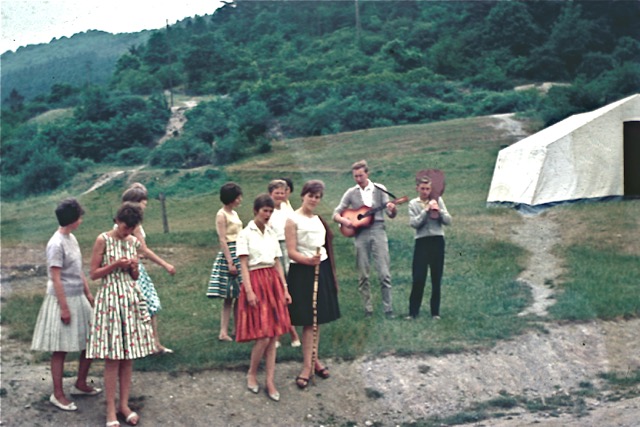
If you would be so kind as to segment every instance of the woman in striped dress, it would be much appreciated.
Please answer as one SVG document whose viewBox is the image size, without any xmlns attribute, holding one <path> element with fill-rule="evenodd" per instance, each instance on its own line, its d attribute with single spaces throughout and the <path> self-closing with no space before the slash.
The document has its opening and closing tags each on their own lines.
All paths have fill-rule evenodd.
<svg viewBox="0 0 640 427">
<path fill-rule="evenodd" d="M 91 261 L 90 276 L 92 280 L 102 279 L 102 284 L 96 296 L 93 319 L 87 346 L 87 357 L 93 359 L 105 359 L 104 378 L 107 426 L 118 426 L 116 407 L 116 392 L 118 380 L 120 385 L 119 411 L 130 425 L 136 425 L 139 421 L 139 416 L 129 408 L 129 397 L 133 364 L 134 359 L 141 358 L 153 353 L 155 349 L 154 338 L 149 316 L 143 296 L 136 282 L 139 275 L 137 251 L 141 243 L 132 234 L 142 220 L 143 214 L 139 204 L 126 202 L 119 208 L 115 219 L 116 227 L 98 236 L 93 249 Z"/>
<path fill-rule="evenodd" d="M 229 334 L 229 326 L 232 308 L 235 316 L 241 281 L 240 272 L 240 262 L 236 254 L 236 239 L 243 226 L 242 222 L 235 210 L 242 203 L 242 190 L 236 183 L 230 182 L 223 185 L 220 189 L 220 199 L 224 206 L 216 213 L 216 228 L 220 249 L 213 265 L 206 295 L 210 298 L 224 298 L 221 314 L 219 341 L 233 341 Z"/>
</svg>

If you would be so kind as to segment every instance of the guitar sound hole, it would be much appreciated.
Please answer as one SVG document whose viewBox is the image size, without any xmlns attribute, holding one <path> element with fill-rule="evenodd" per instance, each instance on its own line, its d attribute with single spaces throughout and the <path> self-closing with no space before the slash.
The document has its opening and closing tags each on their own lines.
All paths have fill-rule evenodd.
<svg viewBox="0 0 640 427">
<path fill-rule="evenodd" d="M 357 218 L 358 220 L 362 220 L 364 217 L 364 215 L 362 214 L 358 214 Z"/>
</svg>

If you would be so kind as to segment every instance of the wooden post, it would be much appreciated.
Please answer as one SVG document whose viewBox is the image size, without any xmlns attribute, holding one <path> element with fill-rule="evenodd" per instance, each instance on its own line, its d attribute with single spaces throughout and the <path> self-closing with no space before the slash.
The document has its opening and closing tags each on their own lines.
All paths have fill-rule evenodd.
<svg viewBox="0 0 640 427">
<path fill-rule="evenodd" d="M 164 193 L 159 193 L 158 197 L 156 198 L 160 201 L 161 207 L 163 225 L 163 229 L 165 234 L 169 233 L 169 229 L 165 203 L 166 197 Z"/>
</svg>

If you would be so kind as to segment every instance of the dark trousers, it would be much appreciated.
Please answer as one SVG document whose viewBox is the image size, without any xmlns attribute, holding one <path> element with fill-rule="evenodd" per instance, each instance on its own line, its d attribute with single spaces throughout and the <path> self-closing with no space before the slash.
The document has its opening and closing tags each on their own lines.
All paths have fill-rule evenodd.
<svg viewBox="0 0 640 427">
<path fill-rule="evenodd" d="M 431 312 L 432 316 L 439 316 L 441 293 L 441 282 L 443 274 L 445 249 L 445 241 L 443 236 L 431 236 L 420 238 L 415 240 L 414 253 L 412 267 L 412 273 L 413 281 L 409 304 L 409 314 L 414 317 L 418 316 L 423 297 L 426 280 L 429 268 L 431 268 L 431 280 L 432 288 L 430 304 Z"/>
</svg>

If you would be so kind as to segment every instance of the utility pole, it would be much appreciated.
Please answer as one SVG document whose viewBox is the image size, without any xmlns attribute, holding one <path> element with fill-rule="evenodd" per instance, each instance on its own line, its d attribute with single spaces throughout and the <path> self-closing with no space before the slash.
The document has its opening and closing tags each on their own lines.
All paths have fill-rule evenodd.
<svg viewBox="0 0 640 427">
<path fill-rule="evenodd" d="M 167 18 L 166 23 L 166 33 L 167 43 L 168 49 L 167 56 L 169 80 L 170 103 L 170 107 L 173 107 L 174 103 L 173 94 L 173 77 L 172 79 L 173 70 L 171 66 L 172 64 L 172 47 L 170 42 L 169 31 L 169 23 Z"/>
<path fill-rule="evenodd" d="M 355 15 L 356 35 L 356 44 L 359 48 L 360 44 L 360 37 L 361 27 L 359 9 L 359 5 L 358 0 L 354 0 L 355 8 Z"/>
</svg>

